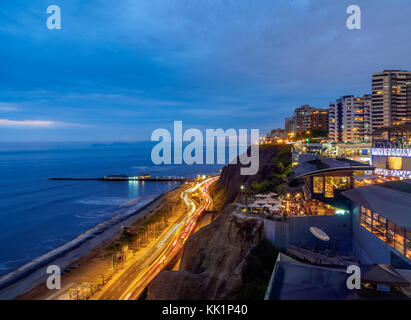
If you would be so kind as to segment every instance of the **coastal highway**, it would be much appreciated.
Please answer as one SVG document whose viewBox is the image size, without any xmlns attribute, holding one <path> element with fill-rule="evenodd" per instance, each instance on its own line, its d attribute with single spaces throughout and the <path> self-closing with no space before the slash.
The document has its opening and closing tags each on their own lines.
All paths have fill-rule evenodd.
<svg viewBox="0 0 411 320">
<path fill-rule="evenodd" d="M 137 259 L 122 272 L 118 276 L 114 276 L 112 280 L 105 286 L 101 292 L 91 299 L 106 300 L 126 300 L 137 299 L 144 289 L 173 258 L 179 252 L 190 235 L 195 229 L 199 217 L 202 212 L 210 207 L 212 202 L 209 192 L 209 186 L 219 178 L 215 177 L 204 181 L 186 190 L 182 194 L 182 198 L 186 206 L 186 214 L 176 223 L 165 230 L 155 243 L 150 245 L 152 251 L 144 261 Z M 201 200 L 199 206 L 189 197 L 195 192 L 199 192 Z"/>
</svg>

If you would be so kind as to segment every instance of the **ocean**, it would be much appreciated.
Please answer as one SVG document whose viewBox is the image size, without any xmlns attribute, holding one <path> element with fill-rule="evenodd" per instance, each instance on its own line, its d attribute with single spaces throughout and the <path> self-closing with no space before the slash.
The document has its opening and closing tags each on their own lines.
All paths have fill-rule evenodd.
<svg viewBox="0 0 411 320">
<path fill-rule="evenodd" d="M 132 176 L 148 172 L 153 176 L 186 176 L 193 177 L 199 174 L 217 174 L 223 165 L 165 165 L 157 166 L 153 164 L 150 157 L 153 144 L 149 142 L 142 143 L 101 145 L 59 143 L 41 144 L 0 144 L 0 276 L 4 275 L 40 256 L 72 240 L 98 224 L 118 215 L 128 215 L 154 199 L 159 195 L 178 186 L 179 182 L 114 182 L 92 181 L 52 181 L 47 179 L 54 177 L 91 178 L 121 174 Z"/>
</svg>

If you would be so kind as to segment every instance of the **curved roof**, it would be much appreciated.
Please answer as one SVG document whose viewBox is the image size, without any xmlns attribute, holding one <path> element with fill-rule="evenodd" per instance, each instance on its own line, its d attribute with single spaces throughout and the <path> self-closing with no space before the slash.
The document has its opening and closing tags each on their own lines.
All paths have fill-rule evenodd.
<svg viewBox="0 0 411 320">
<path fill-rule="evenodd" d="M 342 195 L 354 202 L 367 208 L 377 213 L 400 226 L 405 228 L 409 231 L 411 231 L 411 180 L 404 180 L 402 181 L 393 181 L 381 184 L 376 184 L 349 190 L 342 193 Z"/>
<path fill-rule="evenodd" d="M 295 180 L 306 176 L 321 174 L 329 172 L 349 171 L 366 170 L 374 170 L 375 167 L 356 161 L 344 158 L 327 158 L 325 159 L 317 159 L 304 162 L 299 164 L 294 171 L 296 175 Z"/>
</svg>

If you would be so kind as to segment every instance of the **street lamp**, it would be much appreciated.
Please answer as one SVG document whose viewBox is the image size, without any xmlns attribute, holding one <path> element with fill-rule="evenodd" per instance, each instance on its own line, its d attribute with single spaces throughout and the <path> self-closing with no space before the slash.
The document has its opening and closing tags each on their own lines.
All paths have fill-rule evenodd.
<svg viewBox="0 0 411 320">
<path fill-rule="evenodd" d="M 243 194 L 245 200 L 245 204 L 247 208 L 248 206 L 248 199 L 246 191 L 245 193 L 245 189 L 244 185 L 241 185 L 240 187 L 241 191 Z"/>
</svg>

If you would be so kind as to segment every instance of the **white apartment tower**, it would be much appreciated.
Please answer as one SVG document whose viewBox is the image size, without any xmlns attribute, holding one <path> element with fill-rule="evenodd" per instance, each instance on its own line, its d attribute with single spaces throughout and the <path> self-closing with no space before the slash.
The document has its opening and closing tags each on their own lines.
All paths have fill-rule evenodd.
<svg viewBox="0 0 411 320">
<path fill-rule="evenodd" d="M 330 103 L 329 114 L 329 137 L 333 140 L 343 142 L 348 141 L 352 142 L 369 141 L 371 136 L 371 95 L 367 94 L 362 97 L 346 96 L 341 97 L 334 102 Z"/>
<path fill-rule="evenodd" d="M 388 127 L 394 125 L 399 125 L 411 120 L 411 72 L 396 70 L 385 70 L 384 72 L 376 73 L 372 75 L 372 103 L 371 107 L 372 129 L 373 130 L 383 127 Z"/>
</svg>

